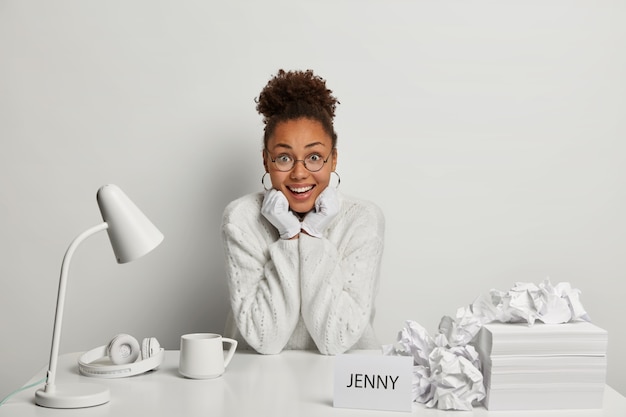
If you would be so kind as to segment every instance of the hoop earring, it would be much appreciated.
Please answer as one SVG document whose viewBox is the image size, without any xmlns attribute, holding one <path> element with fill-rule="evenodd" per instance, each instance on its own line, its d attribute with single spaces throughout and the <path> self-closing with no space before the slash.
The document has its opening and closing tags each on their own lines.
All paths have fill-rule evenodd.
<svg viewBox="0 0 626 417">
<path fill-rule="evenodd" d="M 337 177 L 337 183 L 335 187 L 335 189 L 338 189 L 340 185 L 341 181 L 341 177 L 340 176 L 336 171 L 332 171 L 331 174 L 335 174 Z"/>
<path fill-rule="evenodd" d="M 268 176 L 268 172 L 265 172 L 262 177 L 261 182 L 261 183 L 266 192 L 272 189 L 271 185 L 269 188 L 266 186 L 264 181 L 266 177 L 267 174 Z"/>
</svg>

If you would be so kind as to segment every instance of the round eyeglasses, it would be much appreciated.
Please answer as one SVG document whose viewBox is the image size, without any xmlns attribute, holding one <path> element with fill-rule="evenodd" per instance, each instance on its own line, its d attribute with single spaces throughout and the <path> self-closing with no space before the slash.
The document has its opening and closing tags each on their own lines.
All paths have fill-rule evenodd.
<svg viewBox="0 0 626 417">
<path fill-rule="evenodd" d="M 274 166 L 278 171 L 285 172 L 292 170 L 295 166 L 297 162 L 302 162 L 307 171 L 314 172 L 320 171 L 327 162 L 332 154 L 332 152 L 324 159 L 322 155 L 314 152 L 308 155 L 302 160 L 295 159 L 292 155 L 285 153 L 280 154 L 273 159 L 268 150 L 265 150 Z"/>
</svg>

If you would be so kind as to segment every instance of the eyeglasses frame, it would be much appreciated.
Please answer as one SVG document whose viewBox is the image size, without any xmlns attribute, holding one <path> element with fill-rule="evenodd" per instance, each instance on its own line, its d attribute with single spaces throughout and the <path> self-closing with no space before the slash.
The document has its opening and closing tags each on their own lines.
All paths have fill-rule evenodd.
<svg viewBox="0 0 626 417">
<path fill-rule="evenodd" d="M 334 146 L 330 153 L 324 161 L 323 159 L 323 163 L 318 170 L 312 170 L 307 167 L 306 163 L 306 159 L 300 160 L 294 159 L 292 167 L 286 170 L 280 170 L 276 164 L 276 158 L 273 159 L 272 156 L 267 148 L 264 149 L 268 156 L 270 161 L 273 163 L 277 171 L 282 172 L 288 172 L 294 169 L 297 163 L 298 162 L 302 162 L 305 169 L 306 169 L 310 172 L 317 172 L 321 171 L 335 151 Z M 312 152 L 311 154 L 307 155 L 307 157 L 315 153 L 317 152 Z"/>
</svg>

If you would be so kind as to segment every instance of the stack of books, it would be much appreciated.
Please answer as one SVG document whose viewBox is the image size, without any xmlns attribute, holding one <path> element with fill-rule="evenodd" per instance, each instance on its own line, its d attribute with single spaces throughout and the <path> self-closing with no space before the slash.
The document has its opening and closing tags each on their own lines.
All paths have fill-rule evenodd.
<svg viewBox="0 0 626 417">
<path fill-rule="evenodd" d="M 483 326 L 473 342 L 480 356 L 486 393 L 485 406 L 488 410 L 578 409 L 602 408 L 603 394 L 606 380 L 608 335 L 606 331 L 586 321 L 576 321 L 563 324 L 545 324 L 538 322 L 531 326 L 526 323 L 491 323 Z"/>
</svg>

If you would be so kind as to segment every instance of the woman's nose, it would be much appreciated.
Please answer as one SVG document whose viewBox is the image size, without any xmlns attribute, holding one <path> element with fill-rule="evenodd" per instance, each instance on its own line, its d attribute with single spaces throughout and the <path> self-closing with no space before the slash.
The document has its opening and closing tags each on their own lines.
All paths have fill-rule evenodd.
<svg viewBox="0 0 626 417">
<path fill-rule="evenodd" d="M 303 160 L 297 160 L 295 163 L 294 167 L 292 168 L 290 176 L 294 179 L 306 178 L 307 177 L 309 172 L 306 168 Z"/>
</svg>

